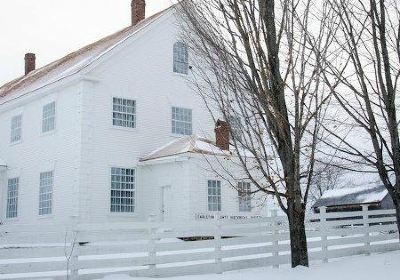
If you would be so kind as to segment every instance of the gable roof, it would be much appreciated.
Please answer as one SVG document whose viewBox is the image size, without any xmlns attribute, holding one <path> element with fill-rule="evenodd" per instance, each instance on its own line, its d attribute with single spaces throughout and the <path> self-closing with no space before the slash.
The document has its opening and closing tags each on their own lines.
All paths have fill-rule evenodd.
<svg viewBox="0 0 400 280">
<path fill-rule="evenodd" d="M 130 26 L 121 30 L 98 41 L 82 48 L 68 55 L 45 66 L 35 70 L 26 75 L 7 83 L 0 87 L 0 99 L 11 94 L 24 94 L 36 90 L 64 79 L 78 73 L 85 68 L 120 44 L 133 36 L 138 32 L 154 22 L 169 11 L 173 6 L 168 8 L 148 18 L 143 20 L 134 26 Z"/>
<path fill-rule="evenodd" d="M 368 204 L 381 202 L 388 194 L 387 189 L 382 185 L 376 185 L 378 186 L 360 187 L 347 188 L 339 189 L 335 189 L 326 191 L 323 195 L 312 207 L 318 207 L 327 206 L 325 207 L 334 206 L 353 205 L 364 204 Z"/>
<path fill-rule="evenodd" d="M 221 156 L 230 155 L 229 151 L 224 151 L 219 148 L 211 141 L 201 137 L 194 135 L 191 136 L 187 136 L 173 141 L 160 148 L 157 149 L 151 152 L 140 159 L 141 162 L 156 159 L 172 156 L 188 153 L 202 154 L 213 155 L 223 155 Z"/>
</svg>

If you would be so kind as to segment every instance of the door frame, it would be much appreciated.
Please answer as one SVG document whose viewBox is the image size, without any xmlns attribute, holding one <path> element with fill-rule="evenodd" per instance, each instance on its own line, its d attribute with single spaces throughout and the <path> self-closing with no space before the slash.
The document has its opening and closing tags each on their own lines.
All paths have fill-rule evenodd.
<svg viewBox="0 0 400 280">
<path fill-rule="evenodd" d="M 171 189 L 171 185 L 164 185 L 159 187 L 160 191 L 159 198 L 159 218 L 160 222 L 164 222 L 165 220 L 165 211 L 166 207 L 165 194 L 166 190 Z"/>
</svg>

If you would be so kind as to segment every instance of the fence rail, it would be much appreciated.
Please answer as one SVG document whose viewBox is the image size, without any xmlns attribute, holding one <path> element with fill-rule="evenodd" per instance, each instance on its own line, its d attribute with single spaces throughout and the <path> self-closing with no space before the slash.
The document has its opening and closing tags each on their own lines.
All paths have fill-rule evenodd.
<svg viewBox="0 0 400 280">
<path fill-rule="evenodd" d="M 221 273 L 225 271 L 262 266 L 277 266 L 290 263 L 290 245 L 287 221 L 286 217 L 277 216 L 275 212 L 271 217 L 236 221 L 217 219 L 177 225 L 156 223 L 110 224 L 81 224 L 70 227 L 60 226 L 0 225 L 0 279 L 28 279 L 41 278 L 66 279 L 68 273 L 69 279 L 93 279 L 100 278 L 107 274 L 120 273 L 128 273 L 134 276 L 164 277 L 182 275 L 208 273 Z M 330 259 L 354 255 L 391 251 L 400 249 L 394 210 L 385 210 L 369 211 L 364 206 L 363 211 L 355 212 L 327 213 L 323 208 L 320 213 L 308 216 L 306 226 L 310 261 L 326 261 Z"/>
</svg>

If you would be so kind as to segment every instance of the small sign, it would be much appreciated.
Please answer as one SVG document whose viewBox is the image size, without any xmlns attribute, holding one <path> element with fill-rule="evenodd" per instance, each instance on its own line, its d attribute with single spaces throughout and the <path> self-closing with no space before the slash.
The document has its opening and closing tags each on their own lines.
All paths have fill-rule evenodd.
<svg viewBox="0 0 400 280">
<path fill-rule="evenodd" d="M 212 220 L 218 218 L 216 219 L 225 220 L 236 220 L 251 219 L 255 219 L 262 218 L 262 216 L 258 215 L 247 216 L 245 215 L 224 215 L 212 214 L 197 213 L 195 216 L 196 220 Z"/>
</svg>

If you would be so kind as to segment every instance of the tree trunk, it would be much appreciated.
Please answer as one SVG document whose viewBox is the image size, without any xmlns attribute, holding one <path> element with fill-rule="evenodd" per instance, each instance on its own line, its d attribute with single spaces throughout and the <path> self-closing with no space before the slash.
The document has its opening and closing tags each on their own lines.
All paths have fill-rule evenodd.
<svg viewBox="0 0 400 280">
<path fill-rule="evenodd" d="M 293 268 L 297 266 L 309 266 L 307 243 L 305 227 L 305 211 L 303 207 L 295 207 L 294 203 L 288 202 L 288 215 L 290 235 L 291 247 L 291 263 Z"/>
<path fill-rule="evenodd" d="M 397 224 L 399 241 L 400 243 L 400 205 L 397 205 L 396 208 L 396 216 Z"/>
<path fill-rule="evenodd" d="M 396 216 L 398 232 L 399 242 L 400 240 L 400 195 L 396 195 L 396 193 L 392 198 L 393 200 L 396 212 Z"/>
</svg>

